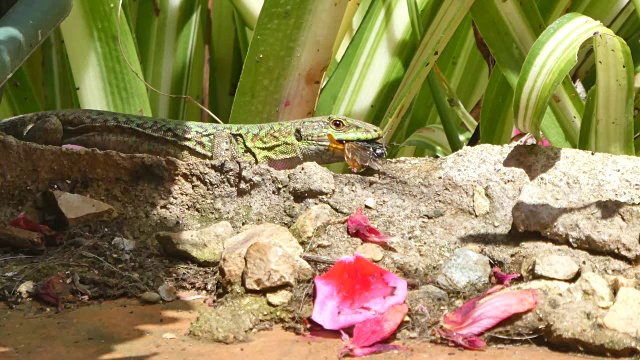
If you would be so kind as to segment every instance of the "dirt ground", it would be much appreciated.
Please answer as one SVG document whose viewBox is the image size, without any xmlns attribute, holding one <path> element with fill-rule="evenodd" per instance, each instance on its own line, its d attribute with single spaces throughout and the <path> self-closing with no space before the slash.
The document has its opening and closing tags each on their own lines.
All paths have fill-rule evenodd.
<svg viewBox="0 0 640 360">
<path fill-rule="evenodd" d="M 123 299 L 94 304 L 56 313 L 55 309 L 43 312 L 40 305 L 34 304 L 30 311 L 14 310 L 0 304 L 0 359 L 185 359 L 210 358 L 214 353 L 216 359 L 235 359 L 239 357 L 250 359 L 336 359 L 342 342 L 336 335 L 326 334 L 319 336 L 298 336 L 278 328 L 253 334 L 251 342 L 229 345 L 198 341 L 186 335 L 191 322 L 197 317 L 198 309 L 205 307 L 201 300 L 175 302 L 156 305 L 141 305 L 138 300 Z M 513 359 L 541 359 L 554 360 L 578 358 L 578 356 L 532 347 L 493 347 L 484 352 L 462 351 L 451 347 L 426 343 L 403 343 L 411 349 L 399 352 L 374 355 L 370 359 L 486 359 L 490 360 Z"/>
</svg>

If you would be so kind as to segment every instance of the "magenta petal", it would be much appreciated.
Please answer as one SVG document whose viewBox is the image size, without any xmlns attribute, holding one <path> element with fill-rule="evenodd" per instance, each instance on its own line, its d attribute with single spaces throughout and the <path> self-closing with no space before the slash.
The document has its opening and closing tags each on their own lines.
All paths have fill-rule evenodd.
<svg viewBox="0 0 640 360">
<path fill-rule="evenodd" d="M 498 267 L 494 267 L 493 272 L 495 278 L 498 284 L 504 285 L 506 286 L 510 286 L 510 281 L 521 276 L 521 274 L 516 273 L 512 274 L 508 274 L 502 273 L 500 268 Z"/>
<path fill-rule="evenodd" d="M 468 301 L 460 308 L 452 313 L 445 315 L 442 322 L 443 328 L 457 334 L 464 335 L 478 335 L 493 327 L 503 320 L 515 314 L 525 312 L 535 308 L 538 302 L 537 291 L 533 289 L 521 290 L 506 290 L 495 293 L 496 286 L 484 294 Z"/>
<path fill-rule="evenodd" d="M 402 304 L 392 306 L 383 314 L 356 324 L 353 333 L 353 344 L 358 347 L 364 347 L 369 346 L 384 340 L 391 336 L 402 322 L 408 312 L 408 308 L 406 304 Z"/>
<path fill-rule="evenodd" d="M 315 277 L 316 295 L 313 312 L 311 318 L 326 329 L 333 330 L 345 328 L 375 317 L 385 312 L 392 306 L 404 303 L 407 293 L 407 282 L 396 275 L 376 265 L 356 253 L 354 256 L 341 258 L 331 269 L 321 276 Z"/>
<path fill-rule="evenodd" d="M 381 232 L 376 228 L 370 225 L 367 216 L 364 215 L 361 207 L 358 207 L 353 215 L 349 216 L 347 220 L 347 231 L 350 236 L 359 238 L 364 241 L 379 244 L 386 243 L 392 237 Z"/>
</svg>

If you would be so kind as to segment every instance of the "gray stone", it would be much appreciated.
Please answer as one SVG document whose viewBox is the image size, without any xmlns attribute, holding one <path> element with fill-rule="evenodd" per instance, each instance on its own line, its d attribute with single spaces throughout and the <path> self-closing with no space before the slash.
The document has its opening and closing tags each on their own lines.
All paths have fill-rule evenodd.
<svg viewBox="0 0 640 360">
<path fill-rule="evenodd" d="M 246 266 L 243 275 L 244 285 L 247 289 L 254 290 L 263 290 L 278 287 L 285 285 L 294 285 L 297 268 L 296 262 L 297 258 L 283 249 L 272 243 L 263 241 L 257 241 L 248 248 L 245 257 Z"/>
<path fill-rule="evenodd" d="M 260 268 L 264 269 L 262 261 L 257 254 L 269 254 L 274 256 L 267 260 L 277 262 L 285 258 L 295 265 L 294 274 L 295 278 L 306 279 L 314 274 L 308 264 L 301 259 L 303 249 L 292 234 L 285 227 L 274 224 L 262 224 L 255 226 L 250 226 L 244 231 L 229 239 L 225 243 L 220 265 L 223 271 L 224 280 L 227 285 L 241 282 L 246 267 L 252 266 L 251 280 Z M 247 250 L 257 242 L 264 243 L 255 249 L 256 256 L 252 255 L 250 260 L 246 260 Z M 268 277 L 268 272 L 263 275 Z M 269 253 L 273 250 L 274 254 Z"/>
<path fill-rule="evenodd" d="M 114 245 L 117 249 L 125 252 L 129 252 L 135 249 L 136 242 L 134 240 L 130 240 L 120 236 L 116 237 L 112 240 L 112 245 Z"/>
<path fill-rule="evenodd" d="M 269 306 L 264 296 L 247 296 L 232 298 L 226 301 L 223 301 L 214 308 L 210 308 L 201 312 L 197 320 L 193 322 L 189 330 L 190 335 L 200 339 L 224 343 L 228 344 L 238 342 L 248 341 L 251 330 L 262 321 L 267 320 L 273 321 L 277 317 L 273 314 L 279 310 Z"/>
<path fill-rule="evenodd" d="M 376 202 L 375 198 L 367 198 L 364 203 L 365 207 L 371 209 L 375 209 L 376 207 Z"/>
<path fill-rule="evenodd" d="M 300 215 L 290 229 L 291 233 L 303 242 L 308 242 L 316 233 L 320 228 L 327 225 L 335 214 L 335 213 L 328 204 L 319 204 L 310 207 Z"/>
<path fill-rule="evenodd" d="M 268 303 L 273 306 L 281 306 L 286 304 L 292 299 L 293 294 L 290 290 L 282 289 L 274 292 L 270 292 L 266 294 L 266 298 Z"/>
<path fill-rule="evenodd" d="M 586 284 L 577 283 L 573 284 L 556 280 L 536 280 L 512 286 L 510 290 L 531 289 L 536 289 L 538 293 L 538 305 L 534 310 L 524 315 L 518 322 L 518 328 L 508 327 L 506 331 L 521 333 L 538 333 L 542 330 L 546 341 L 564 347 L 594 354 L 623 356 L 637 353 L 640 349 L 640 342 L 632 336 L 603 326 L 603 319 L 608 311 L 598 306 L 594 296 L 589 296 L 583 289 Z"/>
<path fill-rule="evenodd" d="M 598 306 L 602 308 L 608 308 L 613 305 L 614 295 L 606 280 L 598 274 L 591 272 L 582 273 L 582 274 L 577 283 L 581 288 L 584 293 L 594 298 Z"/>
<path fill-rule="evenodd" d="M 146 292 L 140 295 L 141 302 L 142 301 L 146 303 L 151 303 L 151 304 L 155 303 L 159 303 L 162 300 L 161 295 L 155 292 Z"/>
<path fill-rule="evenodd" d="M 376 244 L 370 243 L 362 243 L 355 249 L 355 253 L 357 253 L 361 255 L 365 258 L 374 262 L 378 262 L 378 261 L 382 260 L 383 256 L 384 256 L 384 252 L 382 247 Z"/>
<path fill-rule="evenodd" d="M 437 283 L 444 288 L 448 289 L 463 290 L 467 290 L 470 288 L 482 288 L 489 284 L 489 276 L 491 272 L 490 261 L 486 256 L 476 253 L 468 249 L 460 248 L 455 251 L 453 255 L 443 267 L 440 274 L 437 279 Z"/>
<path fill-rule="evenodd" d="M 158 242 L 165 253 L 171 256 L 188 259 L 206 266 L 213 266 L 219 263 L 221 258 L 224 247 L 224 242 L 234 235 L 234 231 L 229 222 L 223 221 L 200 230 L 183 231 L 175 233 L 165 232 L 156 233 L 155 238 Z"/>
<path fill-rule="evenodd" d="M 485 190 L 480 186 L 474 187 L 473 202 L 474 211 L 476 216 L 481 216 L 489 213 L 491 204 L 490 200 L 487 197 Z"/>
<path fill-rule="evenodd" d="M 292 195 L 308 198 L 323 195 L 328 195 L 334 192 L 335 188 L 333 173 L 327 169 L 322 167 L 316 163 L 312 162 L 306 162 L 299 166 L 289 174 L 289 190 Z"/>
<path fill-rule="evenodd" d="M 162 300 L 169 302 L 174 301 L 177 297 L 177 291 L 175 287 L 165 283 L 164 283 L 158 288 L 158 292 Z"/>
<path fill-rule="evenodd" d="M 620 255 L 630 259 L 636 258 L 640 253 L 638 238 L 640 231 L 640 189 L 637 173 L 637 164 L 628 157 L 574 150 L 562 151 L 539 150 L 534 147 L 525 147 L 534 150 L 526 156 L 531 162 L 526 169 L 532 181 L 523 187 L 513 211 L 513 221 L 518 230 L 539 232 L 544 236 L 575 247 L 596 252 Z"/>
<path fill-rule="evenodd" d="M 604 324 L 607 328 L 631 335 L 636 338 L 640 336 L 640 291 L 634 288 L 623 287 L 619 291 L 616 297 L 615 302 L 609 310 L 604 318 Z"/>
<path fill-rule="evenodd" d="M 68 221 L 70 226 L 74 226 L 82 224 L 92 223 L 96 221 L 108 221 L 117 217 L 117 211 L 110 205 L 86 196 L 64 192 L 56 190 L 53 193 L 56 199 L 58 206 L 65 216 Z"/>
<path fill-rule="evenodd" d="M 541 257 L 536 259 L 534 270 L 534 274 L 538 277 L 561 280 L 570 280 L 574 278 L 580 269 L 578 265 L 574 262 L 572 258 L 568 256 L 553 255 Z"/>
</svg>

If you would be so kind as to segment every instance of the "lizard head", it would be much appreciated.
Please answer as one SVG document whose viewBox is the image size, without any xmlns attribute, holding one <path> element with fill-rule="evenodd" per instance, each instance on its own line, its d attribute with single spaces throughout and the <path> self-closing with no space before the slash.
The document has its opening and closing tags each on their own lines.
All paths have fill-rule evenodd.
<svg viewBox="0 0 640 360">
<path fill-rule="evenodd" d="M 344 161 L 344 144 L 348 142 L 357 141 L 372 141 L 382 138 L 382 132 L 380 128 L 374 125 L 361 121 L 342 116 L 330 115 L 332 116 L 317 117 L 304 120 L 296 130 L 295 135 L 297 141 L 306 145 L 300 148 L 304 150 L 303 158 L 308 157 L 310 159 L 305 161 L 314 161 L 320 163 L 331 163 Z"/>
<path fill-rule="evenodd" d="M 374 125 L 358 120 L 342 116 L 331 115 L 331 116 L 312 118 L 302 124 L 296 136 L 299 141 L 328 146 L 332 144 L 343 144 L 349 141 L 362 141 L 375 140 L 382 137 L 382 133 L 381 129 Z"/>
</svg>

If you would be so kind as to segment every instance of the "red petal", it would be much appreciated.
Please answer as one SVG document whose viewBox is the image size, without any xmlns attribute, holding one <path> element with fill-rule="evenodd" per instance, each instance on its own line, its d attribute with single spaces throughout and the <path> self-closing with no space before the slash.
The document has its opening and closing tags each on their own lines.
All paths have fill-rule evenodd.
<svg viewBox="0 0 640 360">
<path fill-rule="evenodd" d="M 49 245 L 56 245 L 60 243 L 64 240 L 64 235 L 61 233 L 53 230 L 47 226 L 40 224 L 23 213 L 9 223 L 10 226 L 22 229 L 40 233 L 45 236 L 45 242 Z"/>
<path fill-rule="evenodd" d="M 385 313 L 378 316 L 362 322 L 355 325 L 353 333 L 353 344 L 358 347 L 364 347 L 369 346 L 384 340 L 391 336 L 402 322 L 408 312 L 408 308 L 406 304 L 401 304 L 390 307 Z"/>
<path fill-rule="evenodd" d="M 376 265 L 356 253 L 353 257 L 343 257 L 325 274 L 314 279 L 316 290 L 312 319 L 322 325 L 325 329 L 334 330 L 345 328 L 374 317 L 385 312 L 392 306 L 404 303 L 407 293 L 407 282 L 396 275 Z"/>
<path fill-rule="evenodd" d="M 508 290 L 497 292 L 495 291 L 503 286 L 498 286 L 491 289 L 486 293 L 468 301 L 461 307 L 452 313 L 445 315 L 442 322 L 443 328 L 457 334 L 464 335 L 478 335 L 493 327 L 503 320 L 515 314 L 525 312 L 535 308 L 538 302 L 537 291 L 533 289 L 521 290 Z"/>
<path fill-rule="evenodd" d="M 374 227 L 370 225 L 367 217 L 363 213 L 361 207 L 358 207 L 353 215 L 349 216 L 347 220 L 347 231 L 350 236 L 357 237 L 366 242 L 370 242 L 380 244 L 387 243 L 385 242 L 393 237 L 384 234 Z"/>
<path fill-rule="evenodd" d="M 516 273 L 512 274 L 508 274 L 502 273 L 500 268 L 498 267 L 494 267 L 493 272 L 495 278 L 498 284 L 504 285 L 506 286 L 510 286 L 510 281 L 521 276 L 521 274 Z"/>
<path fill-rule="evenodd" d="M 18 228 L 35 232 L 40 232 L 43 227 L 47 229 L 49 228 L 45 226 L 40 224 L 23 213 L 9 223 L 9 225 Z"/>
<path fill-rule="evenodd" d="M 48 303 L 53 305 L 60 306 L 63 297 L 70 293 L 70 289 L 66 282 L 63 274 L 60 273 L 51 277 L 45 282 L 37 288 L 36 293 L 41 299 Z"/>
</svg>

